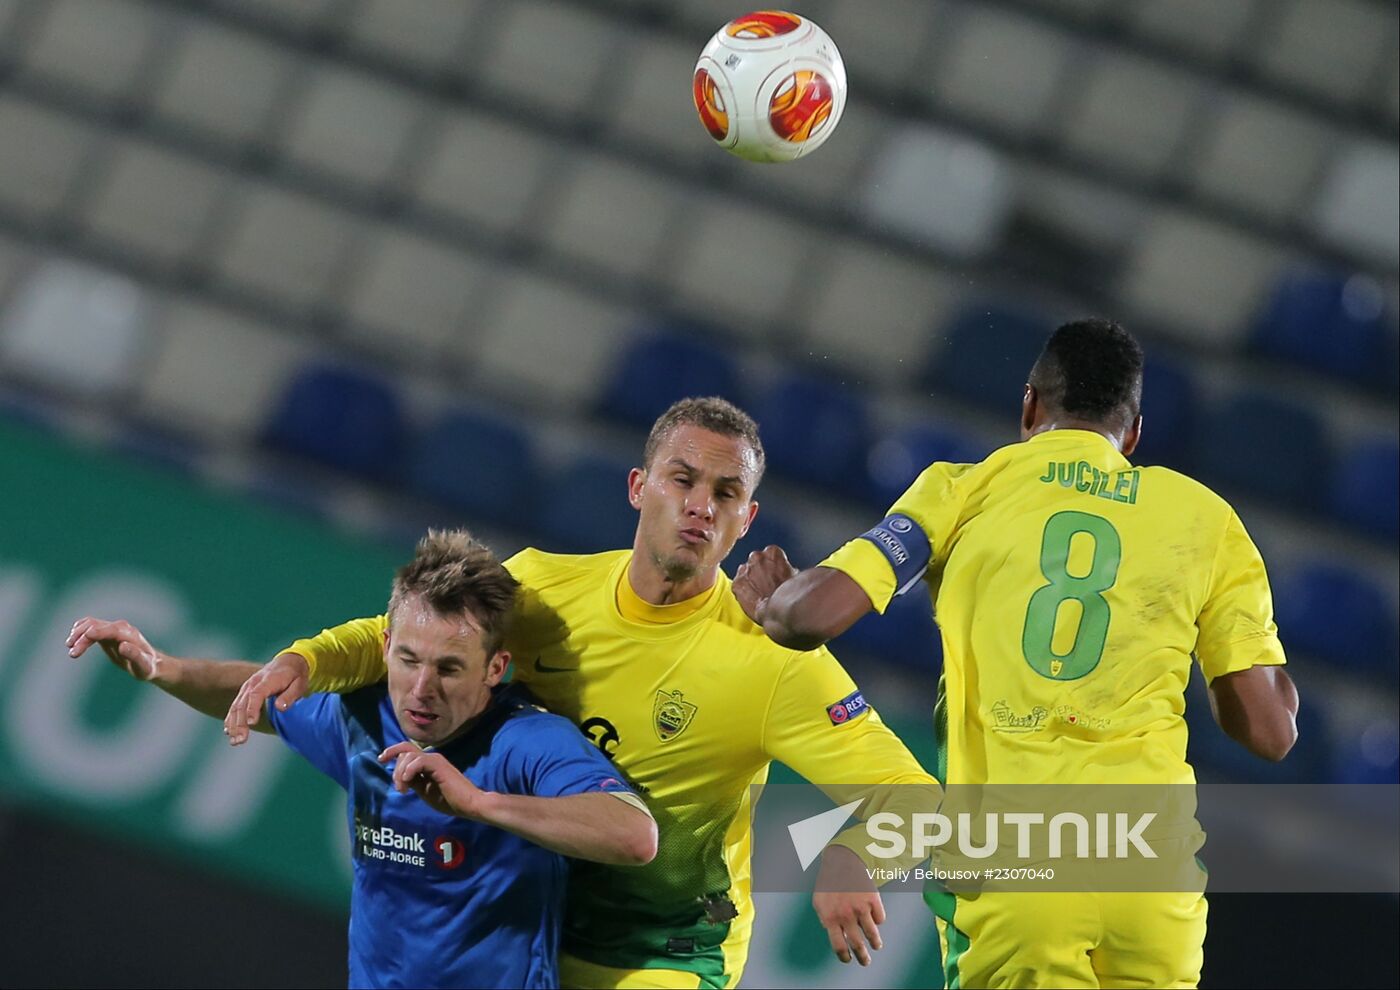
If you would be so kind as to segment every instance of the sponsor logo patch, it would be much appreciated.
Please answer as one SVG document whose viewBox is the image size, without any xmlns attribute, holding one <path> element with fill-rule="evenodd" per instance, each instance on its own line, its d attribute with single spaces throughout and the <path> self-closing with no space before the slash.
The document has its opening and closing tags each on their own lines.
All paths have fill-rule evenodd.
<svg viewBox="0 0 1400 990">
<path fill-rule="evenodd" d="M 867 710 L 868 706 L 860 690 L 856 690 L 845 698 L 827 707 L 826 711 L 833 725 L 839 725 L 852 719 Z"/>
</svg>

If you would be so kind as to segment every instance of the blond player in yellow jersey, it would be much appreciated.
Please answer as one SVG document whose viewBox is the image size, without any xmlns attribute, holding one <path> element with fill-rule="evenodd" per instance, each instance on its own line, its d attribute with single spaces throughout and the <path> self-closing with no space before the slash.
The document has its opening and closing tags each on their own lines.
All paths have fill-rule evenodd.
<svg viewBox="0 0 1400 990">
<path fill-rule="evenodd" d="M 764 783 L 771 760 L 781 761 L 843 802 L 867 796 L 862 816 L 926 800 L 937 785 L 875 713 L 827 649 L 791 650 L 776 645 L 746 616 L 719 566 L 758 512 L 753 496 L 765 463 L 756 425 L 723 399 L 692 399 L 675 405 L 654 424 L 639 468 L 628 477 L 628 498 L 640 515 L 633 549 L 592 555 L 562 555 L 527 549 L 505 563 L 523 588 L 505 644 L 515 659 L 515 673 L 550 710 L 568 717 L 603 750 L 646 800 L 660 832 L 657 855 L 649 866 L 624 870 L 574 864 L 559 969 L 564 987 L 723 987 L 736 985 L 744 966 L 754 918 L 748 865 L 751 785 Z M 283 706 L 308 689 L 346 691 L 382 678 L 385 618 L 355 620 L 294 644 L 250 680 L 226 722 L 231 739 L 241 740 L 269 696 Z M 885 917 L 883 908 L 855 839 L 824 852 L 813 903 L 839 958 L 868 963 Z"/>
<path fill-rule="evenodd" d="M 1217 719 L 1228 734 L 1263 759 L 1281 760 L 1296 739 L 1297 693 L 1285 672 L 1263 561 L 1232 508 L 1206 487 L 1172 470 L 1129 463 L 1141 431 L 1142 352 L 1116 323 L 1094 320 L 1067 324 L 1052 334 L 1025 387 L 1020 442 L 996 451 L 980 464 L 935 463 L 927 468 L 874 529 L 841 547 L 818 567 L 797 574 L 774 547 L 751 556 L 734 582 L 750 612 L 779 644 L 810 650 L 843 631 L 872 609 L 883 613 L 893 597 L 922 587 L 931 595 L 943 642 L 944 668 L 935 713 L 940 778 L 947 784 L 1195 783 L 1185 755 L 1184 695 L 1194 654 L 1207 678 Z M 1200 893 L 998 893 L 966 898 L 945 893 L 928 895 L 939 929 L 949 987 L 1178 987 L 1198 984 L 1207 909 Z"/>
</svg>

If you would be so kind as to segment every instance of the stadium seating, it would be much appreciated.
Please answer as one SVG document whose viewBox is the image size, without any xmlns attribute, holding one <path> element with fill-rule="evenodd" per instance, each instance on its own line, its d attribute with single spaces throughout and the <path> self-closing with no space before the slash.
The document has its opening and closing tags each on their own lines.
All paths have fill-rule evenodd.
<svg viewBox="0 0 1400 990">
<path fill-rule="evenodd" d="M 264 428 L 262 440 L 271 449 L 300 456 L 343 471 L 381 481 L 394 477 L 401 463 L 407 428 L 399 396 L 389 383 L 375 374 L 338 366 L 312 364 L 300 370 L 286 387 Z"/>
<path fill-rule="evenodd" d="M 746 536 L 737 543 L 729 558 L 727 570 L 732 572 L 745 561 L 751 552 L 761 550 L 770 545 L 781 547 L 795 566 L 800 568 L 813 565 L 818 561 L 807 556 L 806 550 L 798 537 L 798 531 L 790 521 L 791 515 L 783 511 L 782 506 L 761 498 L 760 512 Z"/>
<path fill-rule="evenodd" d="M 1053 325 L 1049 318 L 1039 313 L 988 302 L 984 305 L 968 305 L 937 335 L 943 338 L 942 346 L 934 349 L 924 378 L 929 387 L 1010 418 L 1018 415 L 1027 375 L 1038 356 Z"/>
<path fill-rule="evenodd" d="M 864 487 L 864 461 L 870 440 L 867 408 L 862 394 L 819 378 L 794 374 L 783 377 L 763 393 L 751 409 L 763 435 L 769 468 L 794 480 L 824 486 L 849 495 L 861 495 Z"/>
<path fill-rule="evenodd" d="M 593 455 L 583 455 L 547 480 L 548 492 L 536 510 L 536 521 L 520 520 L 521 528 L 539 532 L 548 542 L 545 546 L 560 552 L 591 553 L 632 547 L 638 518 L 627 500 L 627 478 L 631 465 L 621 460 Z"/>
<path fill-rule="evenodd" d="M 1149 353 L 1145 360 L 1142 402 L 1143 429 L 1140 442 L 1131 459 L 1135 464 L 1164 466 L 1187 472 L 1191 470 L 1192 435 L 1195 429 L 1199 397 L 1193 379 L 1184 367 L 1170 360 L 1160 359 Z"/>
<path fill-rule="evenodd" d="M 465 512 L 470 520 L 479 518 L 516 527 L 533 518 L 538 485 L 530 440 L 524 429 L 509 419 L 461 408 L 447 413 L 414 441 L 409 464 L 410 483 L 419 494 Z"/>
<path fill-rule="evenodd" d="M 677 399 L 693 396 L 721 396 L 740 403 L 738 368 L 728 352 L 706 342 L 707 334 L 702 326 L 662 325 L 657 332 L 638 337 L 622 349 L 603 392 L 601 406 L 603 412 L 645 429 Z"/>
<path fill-rule="evenodd" d="M 1375 439 L 1357 445 L 1344 456 L 1335 475 L 1332 496 L 1332 508 L 1338 517 L 1374 535 L 1389 540 L 1392 547 L 1400 532 L 1400 447 L 1393 440 Z"/>
<path fill-rule="evenodd" d="M 942 655 L 941 637 L 933 621 L 929 598 L 924 587 L 919 585 L 903 596 L 894 600 L 883 615 L 872 613 L 862 618 L 843 635 L 832 641 L 832 648 L 839 655 L 847 653 L 866 656 L 924 671 L 937 669 L 941 665 Z"/>
<path fill-rule="evenodd" d="M 974 442 L 953 427 L 916 424 L 904 428 L 876 442 L 867 455 L 866 464 L 870 496 L 880 508 L 887 508 L 898 498 L 928 465 L 936 461 L 971 463 L 981 460 L 988 452 L 983 445 Z"/>
<path fill-rule="evenodd" d="M 1222 487 L 1226 495 L 1253 492 L 1299 511 L 1314 511 L 1324 507 L 1330 484 L 1331 456 L 1323 422 L 1312 407 L 1274 393 L 1245 392 L 1232 395 L 1197 418 L 1192 463 L 1199 469 L 1205 482 Z"/>
<path fill-rule="evenodd" d="M 1394 683 L 1400 676 L 1400 663 L 1397 659 L 1396 620 L 1392 603 L 1382 589 L 1358 573 L 1341 565 L 1320 563 L 1305 566 L 1277 581 L 1276 606 L 1280 636 L 1289 650 L 1316 657 L 1346 671 Z"/>
<path fill-rule="evenodd" d="M 1382 288 L 1367 276 L 1312 270 L 1290 270 L 1280 277 L 1255 323 L 1250 345 L 1259 353 L 1285 360 L 1360 384 L 1384 386 L 1391 372 L 1385 366 L 1388 333 Z"/>
</svg>

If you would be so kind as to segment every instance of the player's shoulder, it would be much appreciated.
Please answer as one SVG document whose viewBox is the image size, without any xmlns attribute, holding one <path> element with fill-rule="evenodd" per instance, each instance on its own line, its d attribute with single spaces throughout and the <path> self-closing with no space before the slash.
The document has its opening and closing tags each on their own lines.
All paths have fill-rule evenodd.
<svg viewBox="0 0 1400 990">
<path fill-rule="evenodd" d="M 1158 465 L 1134 467 L 1142 474 L 1142 491 L 1159 499 L 1168 499 L 1179 507 L 1184 499 L 1202 508 L 1212 510 L 1224 518 L 1234 511 L 1228 501 L 1208 486 L 1192 477 L 1174 469 Z"/>
<path fill-rule="evenodd" d="M 782 646 L 769 638 L 762 628 L 747 615 L 733 593 L 730 581 L 725 576 L 720 592 L 722 597 L 714 616 L 715 624 L 730 633 L 732 637 L 726 649 L 733 650 L 736 646 L 744 654 L 747 663 L 757 662 L 760 666 L 754 669 L 769 669 L 775 674 L 796 658 L 817 654 L 830 654 L 824 647 L 809 651 L 797 650 Z"/>
<path fill-rule="evenodd" d="M 581 579 L 588 579 L 597 574 L 608 572 L 628 550 L 617 550 L 591 554 L 564 554 L 545 551 L 528 546 L 506 560 L 504 566 L 521 584 L 537 589 Z"/>
<path fill-rule="evenodd" d="M 562 742 L 571 743 L 582 737 L 576 726 L 569 719 L 549 711 L 529 690 L 524 684 L 512 683 L 499 689 L 493 703 L 496 709 L 498 721 L 496 729 L 497 736 L 506 739 L 514 746 L 527 746 L 533 749 L 549 748 Z"/>
</svg>

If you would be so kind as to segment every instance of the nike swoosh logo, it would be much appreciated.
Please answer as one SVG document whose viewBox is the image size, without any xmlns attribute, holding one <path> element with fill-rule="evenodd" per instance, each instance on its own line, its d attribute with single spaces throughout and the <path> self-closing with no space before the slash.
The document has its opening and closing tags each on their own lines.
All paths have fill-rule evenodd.
<svg viewBox="0 0 1400 990">
<path fill-rule="evenodd" d="M 578 667 L 554 667 L 543 664 L 541 658 L 537 657 L 534 664 L 534 668 L 537 672 L 544 673 L 564 673 L 577 672 Z"/>
</svg>

